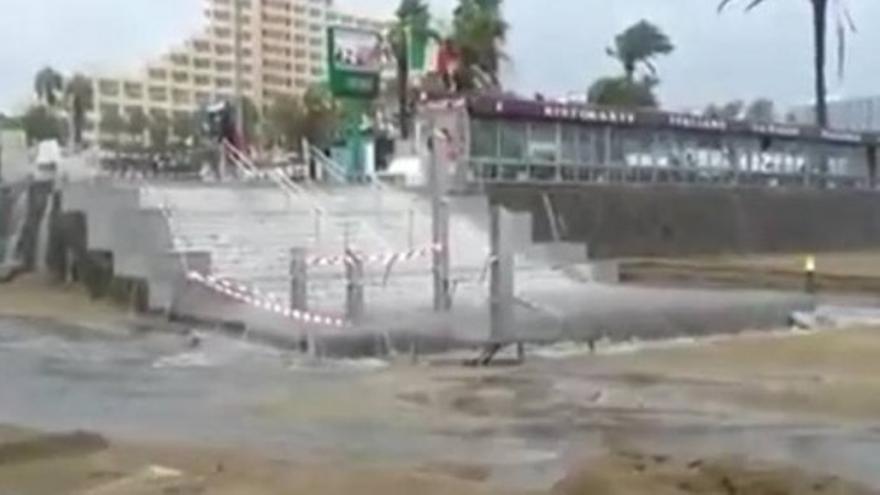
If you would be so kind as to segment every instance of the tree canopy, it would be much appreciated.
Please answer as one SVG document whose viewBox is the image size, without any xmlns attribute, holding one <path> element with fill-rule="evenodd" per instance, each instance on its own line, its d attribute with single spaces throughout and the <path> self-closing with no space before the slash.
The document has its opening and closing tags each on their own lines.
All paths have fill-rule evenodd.
<svg viewBox="0 0 880 495">
<path fill-rule="evenodd" d="M 29 143 L 34 143 L 50 139 L 63 140 L 65 133 L 65 129 L 64 122 L 60 119 L 46 105 L 34 105 L 29 108 L 21 118 L 21 123 Z"/>
<path fill-rule="evenodd" d="M 56 105 L 59 101 L 59 96 L 64 88 L 64 81 L 63 77 L 59 72 L 52 68 L 47 66 L 39 71 L 36 75 L 34 81 L 34 89 L 37 96 L 40 101 L 51 107 Z"/>
<path fill-rule="evenodd" d="M 73 133 L 73 139 L 76 144 L 81 144 L 83 140 L 83 135 L 86 119 L 86 114 L 94 107 L 94 100 L 93 87 L 91 81 L 83 75 L 75 74 L 67 83 L 65 89 L 65 93 L 67 104 L 72 117 Z"/>
<path fill-rule="evenodd" d="M 603 77 L 596 81 L 588 90 L 588 100 L 591 104 L 643 108 L 655 108 L 658 103 L 653 90 L 657 83 L 654 79 L 647 77 L 640 81 L 632 81 L 623 75 L 618 77 Z"/>
<path fill-rule="evenodd" d="M 623 68 L 625 77 L 630 81 L 634 80 L 636 70 L 640 65 L 645 67 L 651 76 L 656 76 L 656 68 L 653 61 L 656 57 L 672 53 L 675 48 L 668 36 L 657 26 L 645 20 L 641 20 L 616 36 L 612 47 L 606 49 L 607 54 L 620 62 Z"/>
<path fill-rule="evenodd" d="M 670 54 L 674 49 L 672 42 L 660 28 L 646 21 L 642 20 L 617 35 L 614 40 L 614 46 L 606 49 L 607 54 L 620 62 L 623 70 L 623 76 L 598 78 L 587 91 L 588 101 L 595 104 L 635 107 L 658 107 L 658 100 L 654 91 L 660 81 L 653 60 L 657 56 Z M 636 72 L 642 65 L 648 71 L 638 79 Z"/>
<path fill-rule="evenodd" d="M 500 64 L 506 57 L 502 49 L 509 26 L 504 20 L 501 9 L 502 0 L 460 0 L 453 14 L 453 30 L 452 41 L 460 58 L 458 86 L 462 90 L 469 90 L 500 87 Z"/>
</svg>

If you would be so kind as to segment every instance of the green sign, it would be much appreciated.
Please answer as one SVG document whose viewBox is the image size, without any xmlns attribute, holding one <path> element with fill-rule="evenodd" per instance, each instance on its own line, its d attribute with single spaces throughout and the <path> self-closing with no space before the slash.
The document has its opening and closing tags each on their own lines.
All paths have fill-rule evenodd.
<svg viewBox="0 0 880 495">
<path fill-rule="evenodd" d="M 330 27 L 328 31 L 329 83 L 331 91 L 337 97 L 372 99 L 379 95 L 380 84 L 380 75 L 382 64 L 382 47 L 381 36 L 377 32 L 339 27 Z"/>
</svg>

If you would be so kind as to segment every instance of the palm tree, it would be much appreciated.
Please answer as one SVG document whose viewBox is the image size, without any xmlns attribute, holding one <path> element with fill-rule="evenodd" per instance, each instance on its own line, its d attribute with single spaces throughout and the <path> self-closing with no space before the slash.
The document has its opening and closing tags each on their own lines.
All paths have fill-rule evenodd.
<svg viewBox="0 0 880 495">
<path fill-rule="evenodd" d="M 399 114 L 399 124 L 401 135 L 405 140 L 409 134 L 410 119 L 409 115 L 410 111 L 409 84 L 411 59 L 415 41 L 420 40 L 424 42 L 428 39 L 439 37 L 430 28 L 431 16 L 428 5 L 422 0 L 402 0 L 396 12 L 397 20 L 390 30 L 388 39 L 396 61 L 397 69 L 397 91 Z"/>
<path fill-rule="evenodd" d="M 838 36 L 838 70 L 841 75 L 843 71 L 846 39 L 845 38 L 847 29 L 854 31 L 855 26 L 843 0 L 810 0 L 813 16 L 815 88 L 816 108 L 816 124 L 823 128 L 828 126 L 827 103 L 827 87 L 825 70 L 826 64 L 826 47 L 828 14 L 829 6 L 832 2 L 836 4 L 835 15 L 835 20 Z M 763 3 L 767 0 L 749 0 L 745 10 L 749 11 Z M 721 11 L 735 0 L 721 0 L 717 10 Z"/>
<path fill-rule="evenodd" d="M 58 94 L 62 92 L 64 85 L 63 76 L 58 72 L 52 68 L 47 66 L 38 72 L 34 81 L 34 88 L 38 98 L 50 107 L 54 107 L 58 101 Z"/>
<path fill-rule="evenodd" d="M 655 57 L 668 54 L 674 51 L 674 46 L 668 37 L 660 28 L 646 20 L 642 20 L 627 29 L 615 37 L 614 46 L 606 49 L 607 54 L 620 62 L 623 67 L 625 76 L 629 82 L 633 82 L 636 70 L 639 65 L 646 66 L 651 76 L 656 75 L 656 69 L 652 61 Z"/>
<path fill-rule="evenodd" d="M 508 27 L 502 16 L 501 9 L 502 0 L 461 0 L 454 12 L 452 40 L 461 59 L 461 67 L 459 75 L 459 88 L 469 90 L 485 87 L 499 88 L 500 84 L 500 63 L 505 57 L 500 45 L 505 39 Z"/>
<path fill-rule="evenodd" d="M 73 76 L 68 82 L 65 89 L 66 100 L 67 100 L 71 117 L 73 136 L 74 143 L 78 145 L 82 143 L 83 130 L 85 125 L 86 115 L 92 108 L 94 103 L 94 97 L 92 84 L 90 80 L 84 76 L 78 74 Z"/>
</svg>

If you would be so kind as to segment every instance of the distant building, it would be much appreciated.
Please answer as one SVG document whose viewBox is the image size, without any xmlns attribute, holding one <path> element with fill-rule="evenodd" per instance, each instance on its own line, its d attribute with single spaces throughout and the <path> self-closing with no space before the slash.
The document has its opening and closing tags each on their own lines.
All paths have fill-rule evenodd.
<svg viewBox="0 0 880 495">
<path fill-rule="evenodd" d="M 863 132 L 880 132 L 880 96 L 833 100 L 828 102 L 828 109 L 829 127 L 836 129 Z M 792 108 L 790 114 L 795 123 L 813 125 L 815 124 L 815 108 L 811 104 Z"/>
<path fill-rule="evenodd" d="M 240 37 L 242 92 L 259 108 L 264 108 L 278 95 L 301 95 L 310 85 L 324 80 L 326 74 L 327 48 L 326 32 L 329 26 L 341 26 L 384 32 L 389 23 L 337 12 L 329 0 L 204 0 L 207 23 L 204 30 L 165 55 L 144 64 L 136 73 L 125 76 L 118 74 L 93 74 L 96 114 L 91 115 L 87 124 L 86 138 L 93 141 L 100 136 L 99 116 L 113 111 L 124 117 L 138 107 L 148 116 L 164 115 L 172 122 L 176 113 L 189 115 L 201 106 L 232 97 L 235 90 L 236 69 L 234 56 L 236 39 Z M 236 19 L 234 1 L 242 4 L 240 18 Z"/>
</svg>

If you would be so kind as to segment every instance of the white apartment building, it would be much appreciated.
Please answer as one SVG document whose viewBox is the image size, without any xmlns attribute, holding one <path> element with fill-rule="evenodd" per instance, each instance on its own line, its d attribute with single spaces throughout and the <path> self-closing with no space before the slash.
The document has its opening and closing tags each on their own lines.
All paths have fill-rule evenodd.
<svg viewBox="0 0 880 495">
<path fill-rule="evenodd" d="M 880 132 L 880 96 L 843 99 L 830 99 L 828 103 L 828 118 L 830 128 L 858 132 Z M 793 107 L 790 112 L 797 123 L 811 125 L 815 124 L 815 108 L 811 105 Z"/>
<path fill-rule="evenodd" d="M 203 31 L 157 59 L 145 63 L 137 73 L 126 76 L 118 74 L 93 74 L 95 110 L 90 117 L 86 138 L 93 140 L 100 136 L 99 116 L 107 112 L 118 112 L 122 117 L 139 107 L 148 116 L 164 115 L 171 122 L 177 114 L 190 115 L 202 105 L 232 97 L 236 87 L 236 60 L 240 63 L 241 90 L 261 109 L 277 95 L 300 95 L 312 84 L 323 81 L 326 76 L 327 54 L 327 26 L 343 26 L 384 32 L 389 23 L 337 12 L 332 5 L 332 0 L 205 0 L 206 26 Z M 235 45 L 240 46 L 240 57 L 235 56 Z M 236 14 L 234 1 L 239 1 L 240 9 Z"/>
</svg>

